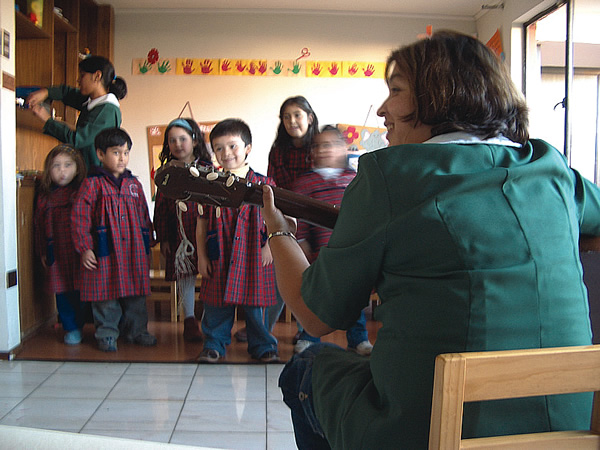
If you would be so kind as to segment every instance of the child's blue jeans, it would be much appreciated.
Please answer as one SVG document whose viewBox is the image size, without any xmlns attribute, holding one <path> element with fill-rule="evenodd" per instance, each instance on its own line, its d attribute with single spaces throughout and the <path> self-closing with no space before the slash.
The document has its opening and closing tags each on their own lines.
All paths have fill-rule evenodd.
<svg viewBox="0 0 600 450">
<path fill-rule="evenodd" d="M 80 301 L 80 291 L 69 291 L 56 294 L 56 302 L 58 314 L 64 330 L 68 332 L 74 330 L 83 328 L 85 321 L 85 304 Z"/>
<path fill-rule="evenodd" d="M 204 349 L 212 349 L 217 351 L 223 357 L 226 352 L 226 346 L 231 343 L 231 331 L 233 326 L 235 314 L 235 305 L 230 306 L 218 307 L 209 306 L 205 304 L 203 315 L 201 322 L 202 330 L 205 337 L 204 345 Z M 277 339 L 266 329 L 263 313 L 263 307 L 258 307 L 242 306 L 246 317 L 246 323 L 248 342 L 248 352 L 254 358 L 258 359 L 269 351 L 277 351 Z"/>
</svg>

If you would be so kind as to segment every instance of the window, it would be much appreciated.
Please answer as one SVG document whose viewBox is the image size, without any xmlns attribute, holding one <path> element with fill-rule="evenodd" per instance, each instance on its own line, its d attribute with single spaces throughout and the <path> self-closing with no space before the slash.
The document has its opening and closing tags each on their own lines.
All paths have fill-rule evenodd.
<svg viewBox="0 0 600 450">
<path fill-rule="evenodd" d="M 562 100 L 566 97 L 565 45 L 567 30 L 567 5 L 565 4 L 544 13 L 525 25 L 526 45 L 526 68 L 525 72 L 527 101 L 530 108 L 530 136 L 542 138 L 566 154 L 565 137 L 565 104 Z M 599 184 L 599 163 L 598 159 L 599 143 L 600 79 L 600 35 L 597 31 L 597 22 L 600 17 L 600 7 L 586 4 L 584 0 L 579 8 L 579 0 L 576 4 L 573 16 L 573 76 L 568 105 L 571 124 L 569 156 L 571 166 L 579 171 L 587 178 Z"/>
</svg>

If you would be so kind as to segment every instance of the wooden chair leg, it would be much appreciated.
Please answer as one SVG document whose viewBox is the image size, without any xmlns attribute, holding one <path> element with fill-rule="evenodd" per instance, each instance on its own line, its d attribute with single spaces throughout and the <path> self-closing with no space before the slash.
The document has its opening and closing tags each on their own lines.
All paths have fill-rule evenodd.
<svg viewBox="0 0 600 450">
<path fill-rule="evenodd" d="M 174 280 L 171 284 L 171 293 L 170 297 L 171 313 L 171 322 L 177 322 L 178 320 L 178 301 L 177 284 Z"/>
<path fill-rule="evenodd" d="M 292 314 L 290 309 L 286 306 L 285 309 L 285 321 L 286 323 L 290 323 L 292 319 Z"/>
</svg>

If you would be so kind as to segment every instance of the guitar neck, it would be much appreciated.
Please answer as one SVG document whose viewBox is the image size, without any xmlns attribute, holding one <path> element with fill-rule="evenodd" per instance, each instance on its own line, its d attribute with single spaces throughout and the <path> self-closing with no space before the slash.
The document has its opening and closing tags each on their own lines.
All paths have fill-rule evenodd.
<svg viewBox="0 0 600 450">
<path fill-rule="evenodd" d="M 312 224 L 330 229 L 334 228 L 339 213 L 339 209 L 333 205 L 298 193 L 281 188 L 276 187 L 272 187 L 274 195 L 275 206 L 279 209 L 286 215 L 300 219 Z M 260 206 L 262 206 L 262 185 L 254 184 L 248 189 L 244 198 L 244 202 Z"/>
<path fill-rule="evenodd" d="M 156 171 L 154 180 L 159 191 L 167 197 L 179 200 L 189 200 L 202 204 L 236 208 L 244 203 L 262 206 L 262 184 L 249 182 L 245 179 L 236 177 L 229 173 L 215 171 L 211 168 L 190 165 L 174 160 L 161 167 Z M 285 214 L 325 228 L 333 229 L 337 219 L 339 209 L 331 204 L 281 188 L 273 187 L 275 205 Z"/>
</svg>

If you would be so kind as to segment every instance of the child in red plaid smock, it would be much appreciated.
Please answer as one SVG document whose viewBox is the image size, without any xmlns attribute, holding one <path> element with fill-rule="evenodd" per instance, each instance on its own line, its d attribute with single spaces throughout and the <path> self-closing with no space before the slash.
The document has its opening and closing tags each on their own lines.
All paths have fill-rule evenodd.
<svg viewBox="0 0 600 450">
<path fill-rule="evenodd" d="M 165 279 L 169 281 L 177 280 L 178 296 L 183 307 L 184 321 L 184 330 L 183 335 L 185 340 L 199 342 L 203 340 L 195 314 L 195 288 L 198 271 L 196 266 L 197 262 L 197 253 L 195 247 L 195 237 L 198 214 L 197 204 L 193 202 L 185 202 L 188 209 L 184 211 L 176 206 L 176 201 L 165 197 L 161 192 L 157 192 L 154 213 L 154 227 L 156 234 L 156 239 L 160 244 L 160 250 L 166 261 Z M 211 156 L 204 139 L 204 135 L 195 120 L 187 118 L 179 118 L 170 122 L 165 130 L 163 148 L 159 156 L 162 164 L 175 159 L 189 164 L 197 162 L 207 165 L 212 165 Z"/>
<path fill-rule="evenodd" d="M 343 195 L 346 188 L 355 177 L 356 172 L 348 166 L 347 147 L 340 131 L 335 127 L 327 125 L 313 138 L 312 151 L 313 170 L 299 176 L 294 183 L 293 190 L 298 193 L 339 206 L 341 205 Z M 328 243 L 332 230 L 310 224 L 300 220 L 298 224 L 296 236 L 301 247 L 311 264 L 317 257 L 320 249 Z M 368 339 L 365 315 L 362 311 L 355 325 L 346 331 L 348 349 L 364 356 L 370 355 L 373 347 Z M 319 338 L 312 337 L 303 329 L 294 349 L 296 353 L 302 351 L 315 342 L 320 342 Z"/>
<path fill-rule="evenodd" d="M 296 95 L 285 100 L 281 106 L 279 115 L 280 121 L 276 137 L 269 154 L 267 174 L 273 179 L 278 187 L 291 190 L 294 182 L 298 176 L 311 169 L 310 148 L 313 136 L 319 128 L 317 115 L 305 97 Z M 284 307 L 283 301 L 277 290 L 277 303 L 267 309 L 266 318 L 267 327 L 271 332 Z M 300 335 L 300 331 L 293 340 L 296 341 Z"/>
<path fill-rule="evenodd" d="M 65 333 L 64 342 L 69 345 L 79 344 L 82 339 L 82 330 L 85 320 L 85 309 L 80 300 L 80 294 L 76 287 L 78 283 L 80 261 L 73 245 L 70 218 L 75 196 L 80 185 L 86 174 L 86 166 L 80 153 L 70 146 L 62 144 L 53 148 L 46 157 L 34 214 L 35 246 L 36 255 L 40 258 L 46 272 L 45 282 L 47 291 L 56 295 L 57 311 Z"/>
<path fill-rule="evenodd" d="M 149 346 L 156 344 L 156 338 L 147 331 L 146 295 L 150 292 L 149 273 L 149 259 L 152 227 L 142 185 L 127 169 L 132 142 L 128 134 L 120 128 L 110 128 L 99 133 L 95 140 L 97 155 L 102 164 L 100 168 L 92 168 L 88 176 L 83 182 L 75 201 L 72 216 L 75 249 L 81 256 L 81 301 L 91 302 L 96 328 L 95 335 L 99 348 L 104 351 L 117 351 L 116 339 L 123 333 L 127 340 L 140 345 Z"/>
<path fill-rule="evenodd" d="M 202 320 L 202 329 L 205 338 L 204 349 L 197 359 L 202 362 L 216 362 L 225 355 L 226 347 L 231 341 L 231 331 L 234 321 L 236 305 L 242 307 L 245 311 L 249 354 L 254 358 L 266 362 L 278 361 L 277 342 L 264 325 L 263 307 L 274 304 L 276 299 L 271 253 L 266 241 L 265 227 L 258 206 L 244 205 L 239 208 L 217 208 L 206 206 L 203 215 L 198 222 L 198 269 L 203 278 L 199 296 L 204 302 L 204 312 Z M 255 173 L 246 162 L 246 156 L 250 152 L 252 139 L 249 127 L 242 120 L 230 119 L 218 123 L 210 133 L 211 146 L 218 162 L 222 168 L 255 183 L 259 182 L 273 184 L 269 178 Z"/>
</svg>

